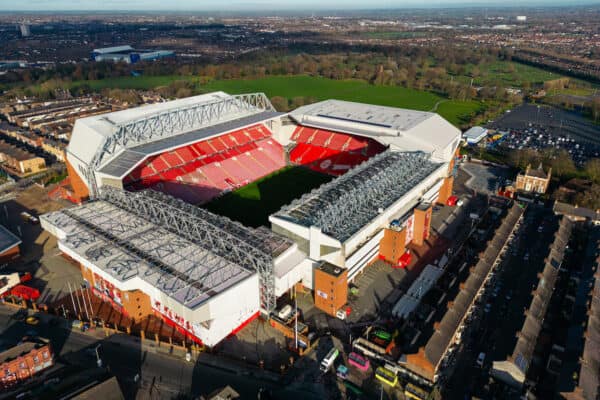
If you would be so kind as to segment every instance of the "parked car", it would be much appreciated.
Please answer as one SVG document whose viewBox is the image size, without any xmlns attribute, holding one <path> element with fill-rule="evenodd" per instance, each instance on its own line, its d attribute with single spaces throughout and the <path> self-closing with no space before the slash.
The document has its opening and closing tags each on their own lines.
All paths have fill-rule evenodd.
<svg viewBox="0 0 600 400">
<path fill-rule="evenodd" d="M 486 354 L 483 352 L 481 352 L 478 356 L 476 361 L 477 367 L 478 365 L 481 369 L 483 367 L 485 359 Z"/>
</svg>

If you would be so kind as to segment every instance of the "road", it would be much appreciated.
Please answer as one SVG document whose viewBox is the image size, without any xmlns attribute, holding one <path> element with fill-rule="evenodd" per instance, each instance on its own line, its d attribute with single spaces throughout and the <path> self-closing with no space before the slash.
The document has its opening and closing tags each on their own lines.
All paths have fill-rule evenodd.
<svg viewBox="0 0 600 400">
<path fill-rule="evenodd" d="M 62 361 L 72 364 L 79 365 L 83 368 L 96 366 L 96 358 L 93 352 L 86 349 L 93 349 L 97 344 L 101 345 L 99 352 L 104 366 L 117 377 L 127 399 L 154 399 L 171 398 L 180 394 L 194 398 L 230 384 L 245 399 L 254 399 L 261 387 L 273 392 L 273 398 L 286 400 L 320 398 L 305 391 L 298 385 L 288 385 L 269 379 L 260 372 L 242 368 L 225 360 L 216 366 L 210 355 L 206 355 L 206 360 L 211 360 L 210 365 L 204 362 L 202 354 L 197 362 L 186 362 L 182 357 L 162 353 L 150 348 L 145 350 L 131 338 L 125 335 L 113 335 L 106 338 L 77 332 L 64 328 L 66 322 L 62 320 L 59 325 L 50 326 L 43 320 L 38 326 L 32 327 L 10 318 L 17 310 L 6 306 L 0 306 L 0 347 L 4 348 L 12 346 L 26 334 L 36 334 L 51 340 L 54 351 Z M 139 374 L 139 381 L 135 382 L 135 376 Z"/>
</svg>

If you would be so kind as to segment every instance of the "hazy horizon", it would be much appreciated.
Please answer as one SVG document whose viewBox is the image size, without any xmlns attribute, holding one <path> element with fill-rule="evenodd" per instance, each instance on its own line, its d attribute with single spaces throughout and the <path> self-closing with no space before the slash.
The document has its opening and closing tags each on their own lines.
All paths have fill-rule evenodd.
<svg viewBox="0 0 600 400">
<path fill-rule="evenodd" d="M 77 1 L 69 0 L 30 0 L 16 5 L 14 0 L 0 0 L 0 12 L 74 12 L 78 11 L 119 12 L 169 12 L 183 12 L 187 11 L 198 12 L 255 12 L 270 11 L 274 13 L 285 11 L 341 11 L 411 9 L 463 8 L 514 8 L 600 5 L 600 0 L 532 0 L 526 1 L 511 0 L 503 1 L 461 0 L 439 0 L 425 3 L 417 0 L 394 1 L 376 0 L 371 1 L 357 0 L 331 0 L 327 1 L 305 0 L 284 3 L 280 0 L 240 0 L 204 1 L 200 4 L 194 0 L 180 0 L 172 2 L 166 2 L 162 0 L 130 0 L 126 1 L 114 0 L 81 0 Z"/>
</svg>

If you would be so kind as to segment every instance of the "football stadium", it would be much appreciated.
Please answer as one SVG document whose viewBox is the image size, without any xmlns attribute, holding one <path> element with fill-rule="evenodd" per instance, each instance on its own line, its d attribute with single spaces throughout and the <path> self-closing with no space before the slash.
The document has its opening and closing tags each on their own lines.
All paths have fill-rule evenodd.
<svg viewBox="0 0 600 400">
<path fill-rule="evenodd" d="M 333 316 L 346 305 L 347 285 L 374 260 L 382 260 L 395 267 L 405 265 L 409 243 L 422 244 L 428 237 L 433 203 L 445 203 L 451 195 L 460 131 L 435 113 L 331 100 L 304 106 L 289 113 L 277 112 L 264 94 L 228 95 L 222 91 L 80 119 L 76 122 L 67 152 L 70 197 L 80 205 L 41 216 L 42 226 L 58 238 L 61 251 L 80 266 L 83 277 L 96 294 L 133 319 L 156 314 L 190 338 L 212 347 L 262 314 L 268 316 L 276 309 L 278 300 L 298 284 L 313 292 L 316 307 Z M 244 214 L 255 214 L 256 210 L 265 210 L 266 217 L 247 225 Z"/>
</svg>

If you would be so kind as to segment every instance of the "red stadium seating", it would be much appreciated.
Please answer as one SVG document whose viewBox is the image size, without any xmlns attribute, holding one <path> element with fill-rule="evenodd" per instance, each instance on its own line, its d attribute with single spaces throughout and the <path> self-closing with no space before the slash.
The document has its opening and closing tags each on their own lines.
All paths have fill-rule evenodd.
<svg viewBox="0 0 600 400">
<path fill-rule="evenodd" d="M 149 187 L 169 193 L 186 201 L 194 203 L 203 203 L 209 201 L 224 191 L 245 185 L 286 166 L 286 155 L 282 146 L 272 138 L 272 134 L 266 126 L 259 124 L 178 148 L 172 151 L 149 157 L 146 161 L 133 170 L 124 180 L 124 184 L 132 190 L 137 190 Z M 370 139 L 320 129 L 298 126 L 292 136 L 296 144 L 288 156 L 293 163 L 305 165 L 313 170 L 333 175 L 340 175 L 374 155 L 384 150 L 384 146 Z"/>
<path fill-rule="evenodd" d="M 220 194 L 224 190 L 244 185 L 285 166 L 285 153 L 281 145 L 271 139 L 271 132 L 264 126 L 260 124 L 186 146 L 151 157 L 131 172 L 124 180 L 124 184 L 133 190 L 149 187 L 166 192 L 190 202 L 205 202 Z"/>
<path fill-rule="evenodd" d="M 359 137 L 348 134 L 319 129 L 298 126 L 290 138 L 297 143 L 290 152 L 290 161 L 296 164 L 304 165 L 316 171 L 333 175 L 341 175 L 351 168 L 363 162 L 367 159 L 385 150 L 385 146 L 372 139 Z"/>
</svg>

